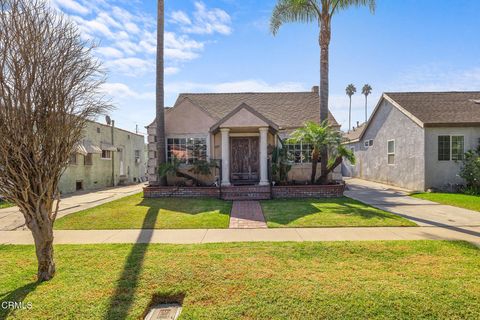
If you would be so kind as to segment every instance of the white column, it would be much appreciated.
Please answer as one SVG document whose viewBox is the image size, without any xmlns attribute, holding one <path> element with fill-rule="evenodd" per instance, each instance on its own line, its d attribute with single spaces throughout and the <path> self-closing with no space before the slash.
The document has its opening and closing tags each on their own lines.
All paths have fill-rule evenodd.
<svg viewBox="0 0 480 320">
<path fill-rule="evenodd" d="M 222 128 L 221 130 L 220 128 L 221 134 L 221 146 L 222 174 L 222 178 L 221 185 L 224 186 L 229 186 L 231 185 L 230 180 L 230 154 L 229 137 L 229 133 L 230 129 L 226 128 Z"/>
<path fill-rule="evenodd" d="M 268 143 L 267 140 L 268 132 L 268 128 L 266 127 L 261 127 L 260 129 L 259 127 L 260 137 L 260 180 L 259 185 L 267 185 L 269 184 L 268 177 L 268 154 L 267 147 Z"/>
</svg>

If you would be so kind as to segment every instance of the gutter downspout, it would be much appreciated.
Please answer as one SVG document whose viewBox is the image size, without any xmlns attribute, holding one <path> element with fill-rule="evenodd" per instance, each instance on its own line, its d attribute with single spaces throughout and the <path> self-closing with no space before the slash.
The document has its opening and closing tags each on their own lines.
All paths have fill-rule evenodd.
<svg viewBox="0 0 480 320">
<path fill-rule="evenodd" d="M 114 157 L 114 153 L 112 150 L 111 154 L 112 162 L 112 187 L 115 187 L 115 172 Z M 114 145 L 114 128 L 115 122 L 116 121 L 112 120 L 111 133 L 111 141 L 113 147 Z"/>
</svg>

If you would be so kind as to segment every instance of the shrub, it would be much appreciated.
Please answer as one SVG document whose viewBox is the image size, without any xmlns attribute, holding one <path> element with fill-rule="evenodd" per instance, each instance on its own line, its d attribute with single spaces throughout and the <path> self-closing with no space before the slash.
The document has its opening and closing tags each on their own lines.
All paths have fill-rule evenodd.
<svg viewBox="0 0 480 320">
<path fill-rule="evenodd" d="M 463 161 L 463 165 L 460 171 L 460 176 L 467 182 L 467 186 L 465 189 L 465 193 L 472 194 L 480 194 L 480 146 L 475 150 L 471 150 L 466 153 Z"/>
</svg>

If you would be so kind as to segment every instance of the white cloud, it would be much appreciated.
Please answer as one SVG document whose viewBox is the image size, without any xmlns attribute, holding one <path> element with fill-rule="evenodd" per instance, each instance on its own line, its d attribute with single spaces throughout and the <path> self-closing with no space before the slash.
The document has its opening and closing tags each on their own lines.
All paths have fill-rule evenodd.
<svg viewBox="0 0 480 320">
<path fill-rule="evenodd" d="M 177 67 L 166 67 L 164 71 L 165 73 L 165 75 L 172 75 L 176 74 L 181 70 Z"/>
<path fill-rule="evenodd" d="M 231 24 L 231 18 L 229 14 L 223 10 L 218 8 L 208 9 L 203 2 L 195 2 L 195 11 L 193 14 L 193 19 L 190 19 L 186 13 L 182 11 L 176 11 L 171 14 L 170 21 L 173 23 L 180 25 L 182 31 L 186 33 L 199 34 L 212 34 L 217 33 L 225 35 L 229 35 L 232 31 Z"/>
<path fill-rule="evenodd" d="M 88 8 L 82 5 L 74 0 L 51 0 L 51 5 L 52 3 L 54 7 L 66 9 L 80 14 L 87 14 L 91 11 Z"/>
<path fill-rule="evenodd" d="M 155 92 L 151 92 L 139 93 L 133 90 L 127 85 L 123 83 L 106 83 L 102 85 L 101 90 L 106 94 L 114 98 L 133 98 L 143 100 L 155 100 Z"/>
<path fill-rule="evenodd" d="M 97 53 L 105 57 L 106 58 L 123 58 L 124 56 L 124 54 L 119 50 L 115 48 L 111 47 L 98 47 L 96 50 Z"/>
<path fill-rule="evenodd" d="M 165 44 L 165 48 L 164 53 L 166 59 L 177 60 L 193 60 L 199 56 L 198 52 L 204 49 L 204 44 L 201 42 L 195 41 L 184 35 L 183 36 L 179 36 L 172 32 L 166 32 L 164 40 Z"/>
<path fill-rule="evenodd" d="M 131 57 L 129 58 L 122 58 L 114 60 L 109 61 L 105 63 L 106 67 L 110 69 L 110 71 L 119 72 L 127 75 L 134 76 L 139 76 L 144 74 L 154 69 L 156 64 L 151 60 L 140 59 L 140 58 Z"/>
</svg>

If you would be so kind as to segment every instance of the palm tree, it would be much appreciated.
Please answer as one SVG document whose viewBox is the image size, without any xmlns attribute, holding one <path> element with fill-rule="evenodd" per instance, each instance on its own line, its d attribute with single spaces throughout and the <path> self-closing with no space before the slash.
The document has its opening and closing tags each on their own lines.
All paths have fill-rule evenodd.
<svg viewBox="0 0 480 320">
<path fill-rule="evenodd" d="M 362 89 L 362 93 L 365 97 L 365 124 L 368 120 L 368 95 L 370 95 L 372 91 L 372 87 L 368 84 L 365 84 Z"/>
<path fill-rule="evenodd" d="M 346 88 L 346 93 L 349 97 L 350 102 L 349 103 L 349 124 L 348 131 L 352 130 L 351 129 L 351 105 L 352 97 L 356 92 L 356 88 L 353 84 L 349 84 Z"/>
<path fill-rule="evenodd" d="M 296 130 L 292 133 L 286 143 L 301 143 L 310 144 L 312 147 L 312 152 L 311 156 L 312 165 L 310 183 L 315 183 L 317 167 L 320 154 L 320 150 L 326 150 L 332 156 L 327 164 L 327 168 L 324 172 L 323 170 L 319 181 L 324 182 L 329 173 L 333 171 L 342 161 L 344 157 L 353 164 L 355 163 L 355 158 L 353 152 L 345 147 L 342 143 L 342 135 L 339 131 L 334 129 L 325 121 L 320 124 L 311 121 L 305 123 L 304 126 Z"/>
<path fill-rule="evenodd" d="M 329 81 L 329 46 L 331 38 L 331 21 L 333 16 L 338 12 L 353 6 L 368 6 L 373 13 L 375 9 L 375 0 L 278 0 L 278 1 L 273 11 L 270 23 L 271 32 L 276 35 L 279 29 L 283 24 L 291 22 L 303 22 L 307 23 L 314 22 L 320 26 L 319 42 L 320 50 L 320 122 L 326 121 L 328 117 Z M 327 150 L 321 150 L 321 170 L 327 170 L 328 156 Z"/>
<path fill-rule="evenodd" d="M 158 0 L 157 7 L 158 14 L 157 17 L 157 47 L 156 80 L 156 126 L 157 148 L 157 167 L 160 168 L 166 161 L 165 125 L 164 114 L 164 0 Z M 157 173 L 158 177 L 157 183 L 161 185 L 166 185 L 167 181 L 165 176 L 162 176 Z"/>
</svg>

